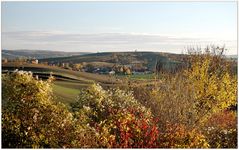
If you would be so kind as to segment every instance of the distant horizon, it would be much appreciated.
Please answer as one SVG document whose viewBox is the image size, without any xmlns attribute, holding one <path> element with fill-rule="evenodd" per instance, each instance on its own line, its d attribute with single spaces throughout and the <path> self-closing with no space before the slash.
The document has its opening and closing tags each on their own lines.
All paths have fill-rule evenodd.
<svg viewBox="0 0 239 150">
<path fill-rule="evenodd" d="M 153 51 L 147 50 L 149 51 L 143 50 L 136 50 L 136 51 L 134 50 L 120 51 L 121 50 L 117 51 L 95 51 L 97 52 L 93 51 L 89 52 L 90 51 L 71 51 L 57 50 L 37 49 L 3 49 L 1 50 L 17 51 L 29 51 L 27 50 L 32 51 L 46 51 L 59 52 L 74 53 L 93 53 L 91 54 L 96 53 L 120 53 L 127 52 L 125 53 L 130 52 L 149 52 L 149 53 L 151 52 L 162 53 L 177 54 L 187 54 L 185 50 L 184 53 L 180 52 L 182 53 L 169 52 L 159 51 Z M 226 53 L 224 54 L 228 56 L 233 55 L 237 55 L 238 57 L 238 54 L 230 54 Z"/>
<path fill-rule="evenodd" d="M 130 51 L 134 50 L 173 53 L 179 54 L 188 46 L 200 46 L 204 47 L 212 44 L 221 46 L 225 45 L 228 55 L 232 55 L 237 54 L 237 2 L 141 2 L 88 2 L 84 1 L 72 2 L 8 2 L 2 2 L 2 49 L 43 49 L 56 51 L 83 52 L 103 52 Z"/>
</svg>

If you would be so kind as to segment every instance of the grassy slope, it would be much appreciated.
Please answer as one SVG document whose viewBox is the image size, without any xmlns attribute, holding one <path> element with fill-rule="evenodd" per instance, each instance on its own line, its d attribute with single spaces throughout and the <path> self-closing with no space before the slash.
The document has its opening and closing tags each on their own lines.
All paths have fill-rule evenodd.
<svg viewBox="0 0 239 150">
<path fill-rule="evenodd" d="M 101 75 L 89 73 L 82 72 L 78 72 L 64 69 L 57 67 L 48 66 L 37 64 L 39 65 L 33 64 L 24 64 L 8 63 L 2 65 L 2 70 L 14 70 L 18 68 L 20 70 L 30 71 L 40 73 L 48 73 L 53 72 L 53 76 L 56 75 L 60 75 L 66 78 L 56 78 L 56 79 L 53 83 L 53 91 L 55 94 L 57 98 L 57 100 L 67 104 L 74 101 L 79 93 L 80 89 L 81 89 L 88 86 L 94 82 L 100 83 L 102 85 L 106 87 L 114 86 L 112 84 L 112 83 L 117 84 L 119 84 L 118 83 L 114 77 L 110 77 L 107 75 Z"/>
<path fill-rule="evenodd" d="M 118 83 L 117 82 L 114 78 L 110 77 L 107 75 L 102 75 L 90 73 L 84 72 L 73 71 L 56 67 L 43 65 L 37 64 L 24 64 L 22 65 L 14 63 L 8 63 L 2 65 L 2 70 L 19 69 L 35 72 L 52 72 L 53 74 L 57 74 L 68 77 L 76 79 L 80 81 L 84 81 L 88 83 L 97 82 L 108 84 L 114 83 Z"/>
<path fill-rule="evenodd" d="M 64 102 L 62 103 L 68 104 L 75 101 L 76 98 L 79 93 L 79 89 L 70 88 L 62 86 L 63 85 L 58 85 L 56 82 L 53 86 L 53 91 L 57 98 L 57 101 Z"/>
<path fill-rule="evenodd" d="M 140 75 L 141 74 L 137 75 L 132 75 L 131 74 L 130 79 L 143 80 L 153 80 L 155 75 L 153 74 L 144 74 Z"/>
</svg>

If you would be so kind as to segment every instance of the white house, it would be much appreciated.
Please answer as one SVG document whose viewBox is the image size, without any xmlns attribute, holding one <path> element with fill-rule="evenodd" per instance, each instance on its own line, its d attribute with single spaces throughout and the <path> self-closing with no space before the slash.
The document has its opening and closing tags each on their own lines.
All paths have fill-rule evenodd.
<svg viewBox="0 0 239 150">
<path fill-rule="evenodd" d="M 115 70 L 114 72 L 113 70 L 109 72 L 109 75 L 114 75 L 115 74 Z"/>
</svg>

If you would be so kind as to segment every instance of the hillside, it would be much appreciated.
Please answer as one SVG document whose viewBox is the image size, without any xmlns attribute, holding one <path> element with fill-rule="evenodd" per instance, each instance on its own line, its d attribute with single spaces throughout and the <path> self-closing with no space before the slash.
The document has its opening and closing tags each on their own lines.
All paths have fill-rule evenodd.
<svg viewBox="0 0 239 150">
<path fill-rule="evenodd" d="M 16 69 L 20 70 L 31 71 L 35 77 L 37 74 L 40 79 L 46 79 L 52 74 L 55 78 L 56 79 L 53 83 L 53 89 L 54 93 L 57 97 L 58 101 L 64 102 L 64 103 L 68 104 L 71 102 L 75 101 L 76 97 L 79 93 L 81 89 L 88 86 L 92 84 L 93 82 L 98 83 L 102 86 L 107 88 L 108 87 L 115 86 L 122 83 L 121 79 L 116 79 L 115 77 L 107 75 L 102 75 L 90 73 L 73 71 L 52 66 L 48 66 L 39 64 L 29 64 L 25 63 L 21 64 L 17 63 L 5 63 L 7 64 L 2 64 L 2 73 L 6 73 L 8 71 L 13 71 Z"/>
<path fill-rule="evenodd" d="M 92 62 L 104 62 L 109 63 L 126 65 L 134 63 L 140 63 L 146 66 L 151 70 L 153 70 L 155 66 L 157 60 L 160 59 L 162 62 L 171 64 L 179 62 L 183 55 L 179 54 L 175 54 L 158 52 L 105 52 L 103 53 L 95 53 L 83 55 L 71 56 L 69 57 L 53 58 L 40 59 L 39 62 L 45 62 L 45 61 L 53 63 L 62 63 L 66 62 L 73 63 Z"/>
<path fill-rule="evenodd" d="M 112 78 L 107 75 L 100 75 L 91 73 L 74 71 L 60 68 L 58 67 L 44 65 L 38 64 L 20 64 L 12 63 L 8 63 L 6 64 L 2 64 L 2 71 L 7 70 L 14 70 L 16 69 L 34 72 L 39 73 L 52 73 L 56 75 L 59 75 L 66 78 L 70 78 L 72 80 L 76 80 L 89 83 L 93 81 L 99 82 L 102 83 L 109 84 L 116 81 Z"/>
<path fill-rule="evenodd" d="M 2 50 L 2 58 L 12 59 L 21 58 L 34 58 L 34 57 L 38 59 L 54 57 L 66 57 L 76 55 L 90 54 L 86 52 L 66 52 L 58 51 L 42 50 Z"/>
</svg>

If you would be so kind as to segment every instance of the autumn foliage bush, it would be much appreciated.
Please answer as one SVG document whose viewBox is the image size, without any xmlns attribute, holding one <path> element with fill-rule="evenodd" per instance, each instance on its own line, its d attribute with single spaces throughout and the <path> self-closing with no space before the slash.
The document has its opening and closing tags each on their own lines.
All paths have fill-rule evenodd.
<svg viewBox="0 0 239 150">
<path fill-rule="evenodd" d="M 118 89 L 104 90 L 100 85 L 94 84 L 86 90 L 81 91 L 78 98 L 78 101 L 72 105 L 73 110 L 77 114 L 86 119 L 91 126 L 97 129 L 96 131 L 98 132 L 100 142 L 102 147 L 109 147 L 113 148 L 120 147 L 124 148 L 137 147 L 157 147 L 158 137 L 158 131 L 157 124 L 153 122 L 153 117 L 149 109 L 146 108 L 141 104 L 133 97 L 132 92 L 126 92 Z"/>
<path fill-rule="evenodd" d="M 79 124 L 75 125 L 75 122 L 77 122 L 70 111 L 62 103 L 58 103 L 53 100 L 53 95 L 50 80 L 47 81 L 35 80 L 31 73 L 20 71 L 11 74 L 7 74 L 2 76 L 3 93 L 2 98 L 2 143 L 4 148 L 43 148 L 52 147 L 56 148 L 69 147 L 88 147 L 88 143 L 84 142 L 80 143 L 78 140 L 84 137 L 84 132 L 92 130 L 83 124 Z M 91 136 L 90 141 L 95 137 Z M 81 130 L 84 128 L 89 130 Z M 90 132 L 86 133 L 90 135 Z M 91 142 L 91 146 L 94 144 Z M 90 137 L 86 137 L 86 139 Z"/>
<path fill-rule="evenodd" d="M 225 111 L 221 111 L 211 116 L 206 123 L 203 131 L 207 138 L 207 140 L 211 146 L 211 147 L 216 148 L 236 148 L 237 146 L 237 114 L 238 113 L 227 110 L 223 110 Z"/>
<path fill-rule="evenodd" d="M 208 48 L 204 53 L 198 53 L 196 52 L 190 55 L 188 61 L 189 67 L 175 74 L 161 74 L 162 78 L 158 81 L 155 81 L 151 87 L 139 86 L 133 88 L 135 97 L 144 105 L 151 109 L 152 113 L 160 118 L 160 130 L 165 131 L 167 122 L 171 124 L 181 124 L 187 129 L 191 130 L 195 129 L 202 131 L 201 134 L 205 134 L 206 140 L 209 140 L 208 144 L 213 148 L 236 147 L 236 142 L 237 140 L 236 135 L 237 131 L 235 127 L 230 129 L 228 132 L 223 128 L 217 126 L 217 132 L 209 132 L 208 134 L 204 132 L 206 122 L 207 124 L 209 118 L 213 118 L 217 114 L 224 110 L 237 105 L 237 78 L 231 69 L 232 63 L 223 56 L 222 53 L 212 52 L 215 50 L 221 51 L 222 49 L 213 46 L 210 52 Z M 218 124 L 222 124 L 224 118 L 226 122 L 229 119 L 236 120 L 236 116 L 228 115 L 222 115 L 220 121 L 214 121 Z M 229 123 L 224 126 L 231 126 Z M 233 125 L 237 125 L 234 121 Z M 228 141 L 232 139 L 232 143 Z M 221 144 L 214 144 L 219 143 Z"/>
<path fill-rule="evenodd" d="M 185 126 L 181 124 L 174 124 L 167 122 L 165 128 L 165 130 L 159 134 L 159 140 L 160 142 L 159 147 L 164 148 L 209 148 L 209 145 L 207 141 L 205 136 L 199 131 L 195 129 L 189 129 Z"/>
<path fill-rule="evenodd" d="M 212 115 L 233 105 L 236 105 L 237 101 L 237 78 L 235 75 L 231 74 L 228 65 L 227 61 L 221 56 L 213 55 L 207 53 L 203 55 L 198 55 L 194 56 L 194 57 L 191 69 L 187 70 L 185 74 L 188 78 L 192 87 L 194 90 L 195 108 L 197 112 L 198 116 L 196 123 L 198 124 L 202 123 L 206 120 Z"/>
<path fill-rule="evenodd" d="M 151 113 L 149 109 L 145 107 L 136 100 L 133 95 L 129 90 L 129 92 L 118 89 L 116 89 L 104 90 L 101 86 L 97 84 L 92 85 L 86 89 L 81 91 L 78 97 L 76 102 L 72 104 L 72 110 L 76 113 L 80 115 L 80 113 L 83 117 L 84 115 L 88 117 L 90 122 L 93 123 L 98 123 L 107 119 L 110 114 L 111 114 L 112 110 L 119 110 L 126 111 L 132 109 L 130 108 L 134 108 L 136 114 L 137 113 L 142 113 L 146 116 L 150 117 Z"/>
<path fill-rule="evenodd" d="M 221 58 L 220 62 L 222 66 L 214 68 L 214 61 L 215 57 L 220 57 L 209 54 L 202 54 L 198 55 L 192 55 L 191 67 L 176 74 L 172 75 L 165 75 L 165 78 L 160 80 L 153 89 L 148 92 L 148 98 L 144 98 L 151 102 L 144 102 L 153 104 L 151 107 L 154 112 L 164 120 L 174 123 L 181 123 L 186 125 L 190 127 L 194 127 L 202 125 L 211 115 L 237 104 L 237 80 L 236 76 L 231 74 L 227 68 L 227 64 L 222 62 L 226 61 L 222 58 Z M 147 89 L 144 90 L 148 91 Z"/>
<path fill-rule="evenodd" d="M 52 92 L 52 80 L 43 81 L 35 79 L 31 73 L 19 71 L 11 74 L 2 75 L 2 147 L 7 148 L 237 148 L 237 115 L 228 108 L 237 104 L 237 79 L 235 75 L 230 72 L 230 64 L 220 55 L 211 54 L 207 51 L 203 54 L 192 54 L 189 58 L 189 67 L 175 74 L 164 74 L 163 78 L 149 86 L 141 86 L 126 88 L 123 90 L 118 88 L 105 90 L 98 84 L 92 84 L 87 88 L 80 91 L 75 103 L 72 103 L 70 109 L 61 103 L 57 102 Z"/>
<path fill-rule="evenodd" d="M 145 116 L 141 115 L 137 116 L 133 113 L 125 112 L 120 112 L 106 120 L 102 122 L 97 126 L 97 130 L 99 131 L 100 135 L 100 140 L 101 140 L 104 147 L 113 148 L 154 148 L 158 147 L 159 139 L 158 141 L 159 136 L 159 132 L 156 121 L 152 118 L 145 118 Z"/>
</svg>

